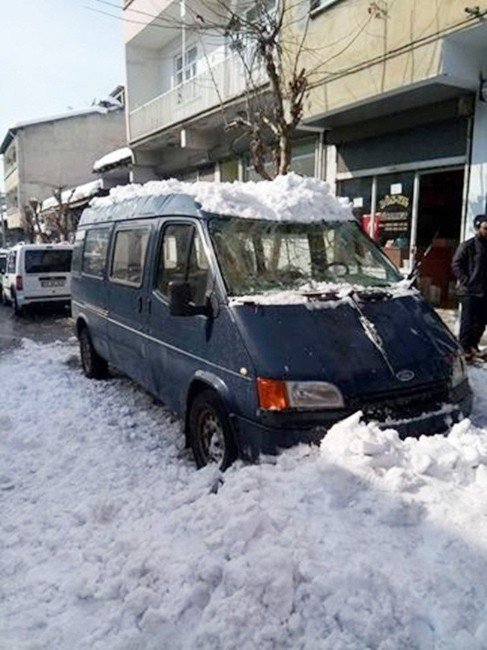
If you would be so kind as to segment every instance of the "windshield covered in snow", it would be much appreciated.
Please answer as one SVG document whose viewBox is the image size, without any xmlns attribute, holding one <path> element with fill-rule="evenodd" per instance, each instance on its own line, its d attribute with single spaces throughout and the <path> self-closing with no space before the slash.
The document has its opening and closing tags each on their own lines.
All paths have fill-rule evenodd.
<svg viewBox="0 0 487 650">
<path fill-rule="evenodd" d="M 311 291 L 321 283 L 349 284 L 373 287 L 388 286 L 402 279 L 398 271 L 374 243 L 363 234 L 355 221 L 313 223 L 290 223 L 218 217 L 211 220 L 209 226 L 217 256 L 229 295 L 236 296 L 278 290 Z"/>
</svg>

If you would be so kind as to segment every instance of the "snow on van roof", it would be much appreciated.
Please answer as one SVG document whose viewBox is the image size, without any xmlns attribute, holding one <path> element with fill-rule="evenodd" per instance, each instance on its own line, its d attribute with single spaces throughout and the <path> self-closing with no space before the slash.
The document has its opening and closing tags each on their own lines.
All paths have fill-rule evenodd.
<svg viewBox="0 0 487 650">
<path fill-rule="evenodd" d="M 91 204 L 91 208 L 106 207 L 132 199 L 149 196 L 186 195 L 192 196 L 205 212 L 251 219 L 263 219 L 275 221 L 311 222 L 352 220 L 353 217 L 349 200 L 335 197 L 331 192 L 328 184 L 316 178 L 301 177 L 293 172 L 283 176 L 279 176 L 271 181 L 257 181 L 225 183 L 215 182 L 198 182 L 190 183 L 172 179 L 161 181 L 151 181 L 143 185 L 127 185 L 114 188 L 107 197 L 95 198 Z"/>
</svg>

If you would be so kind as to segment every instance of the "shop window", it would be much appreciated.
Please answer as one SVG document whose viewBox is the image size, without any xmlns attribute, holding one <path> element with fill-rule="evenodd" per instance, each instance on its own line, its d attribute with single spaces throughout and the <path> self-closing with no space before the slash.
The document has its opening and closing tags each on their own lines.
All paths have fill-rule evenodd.
<svg viewBox="0 0 487 650">
<path fill-rule="evenodd" d="M 199 169 L 198 172 L 198 180 L 200 181 L 213 182 L 215 179 L 215 169 L 214 165 L 211 165 L 211 166 Z"/>
<path fill-rule="evenodd" d="M 387 255 L 400 269 L 409 258 L 411 227 L 411 219 L 413 200 L 413 194 L 414 172 L 409 172 L 384 175 L 377 177 L 377 200 L 375 221 L 377 225 L 377 241 Z"/>
<path fill-rule="evenodd" d="M 369 230 L 371 207 L 372 177 L 364 177 L 345 180 L 338 183 L 337 191 L 337 195 L 341 197 L 345 197 L 349 199 L 352 205 L 353 214 L 362 225 L 365 232 L 372 236 L 372 234 Z"/>
<path fill-rule="evenodd" d="M 315 176 L 315 142 L 313 141 L 293 146 L 292 152 L 291 171 L 292 171 L 303 176 L 307 176 L 311 177 Z"/>
<path fill-rule="evenodd" d="M 220 176 L 222 182 L 232 182 L 238 180 L 239 172 L 239 165 L 238 160 L 233 159 L 229 160 L 223 161 L 220 164 Z"/>
</svg>

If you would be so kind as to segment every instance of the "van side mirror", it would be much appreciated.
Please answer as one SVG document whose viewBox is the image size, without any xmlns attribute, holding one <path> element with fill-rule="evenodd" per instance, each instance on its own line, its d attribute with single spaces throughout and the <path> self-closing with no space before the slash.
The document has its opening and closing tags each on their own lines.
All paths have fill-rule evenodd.
<svg viewBox="0 0 487 650">
<path fill-rule="evenodd" d="M 204 315 L 210 317 L 216 317 L 218 314 L 219 307 L 216 297 L 213 293 L 206 296 L 205 305 L 198 306 L 193 303 L 191 297 L 191 287 L 189 283 L 184 281 L 173 281 L 168 284 L 169 300 L 169 311 L 172 316 L 183 316 Z"/>
</svg>

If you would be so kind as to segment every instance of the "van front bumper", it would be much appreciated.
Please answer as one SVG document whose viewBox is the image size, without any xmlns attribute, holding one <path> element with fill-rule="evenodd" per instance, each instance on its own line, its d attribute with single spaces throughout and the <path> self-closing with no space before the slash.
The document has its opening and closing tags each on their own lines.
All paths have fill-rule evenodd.
<svg viewBox="0 0 487 650">
<path fill-rule="evenodd" d="M 261 454 L 276 454 L 279 450 L 301 443 L 318 444 L 332 425 L 360 410 L 364 413 L 362 418 L 364 422 L 375 422 L 382 429 L 395 429 L 401 438 L 413 436 L 430 435 L 447 431 L 451 426 L 470 414 L 472 407 L 472 392 L 466 379 L 462 384 L 447 392 L 447 399 L 440 401 L 435 400 L 435 393 L 428 404 L 424 401 L 417 403 L 411 398 L 407 399 L 394 396 L 386 397 L 382 400 L 364 400 L 360 406 L 332 411 L 308 412 L 261 412 L 259 420 L 253 420 L 237 415 L 232 416 L 240 456 L 245 459 L 254 460 Z"/>
</svg>

